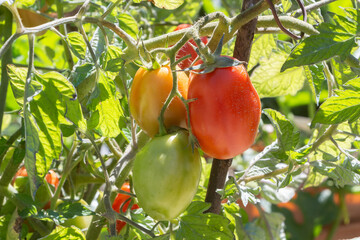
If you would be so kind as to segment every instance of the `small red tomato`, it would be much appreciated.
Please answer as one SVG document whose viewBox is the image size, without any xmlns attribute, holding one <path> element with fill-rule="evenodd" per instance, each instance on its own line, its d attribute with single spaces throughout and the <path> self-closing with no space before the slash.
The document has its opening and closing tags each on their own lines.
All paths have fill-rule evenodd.
<svg viewBox="0 0 360 240">
<path fill-rule="evenodd" d="M 49 170 L 48 174 L 46 174 L 45 179 L 47 182 L 55 187 L 55 190 L 58 186 L 59 182 L 59 178 L 57 174 L 52 170 Z M 27 171 L 25 167 L 26 166 L 22 166 L 17 172 L 13 178 L 12 183 L 13 186 L 14 184 L 14 183 L 17 177 L 28 177 Z"/>
<path fill-rule="evenodd" d="M 188 99 L 195 99 L 189 103 L 190 117 L 190 121 L 193 133 L 199 142 L 201 149 L 208 155 L 218 159 L 228 159 L 240 154 L 250 147 L 253 143 L 256 136 L 261 114 L 261 105 L 259 97 L 249 78 L 247 71 L 243 65 L 222 68 L 217 68 L 211 72 L 203 74 L 199 74 L 195 72 L 190 72 L 190 82 L 188 94 Z"/>
<path fill-rule="evenodd" d="M 130 203 L 130 200 L 127 200 L 131 198 L 130 196 L 126 194 L 118 193 L 114 201 L 112 206 L 113 210 L 119 213 L 120 211 L 120 207 L 123 205 L 121 212 L 126 212 Z M 117 219 L 116 226 L 116 227 L 118 234 L 121 230 L 126 224 L 124 221 L 118 220 Z M 130 188 L 129 183 L 124 183 L 121 188 L 121 190 L 128 192 L 130 192 Z M 134 204 L 133 206 L 132 204 L 131 210 L 137 209 L 140 207 L 136 204 Z M 125 202 L 126 202 L 124 205 L 122 204 Z"/>
<path fill-rule="evenodd" d="M 195 46 L 197 46 L 194 40 L 192 39 L 185 44 L 181 48 L 178 52 L 176 56 L 176 60 L 177 60 L 187 55 L 191 54 L 191 57 L 188 58 L 180 62 L 178 65 L 181 69 L 184 69 L 190 67 L 193 62 L 197 57 L 198 55 L 191 45 L 190 44 L 190 43 Z M 177 26 L 177 27 L 174 31 L 182 30 L 191 26 L 190 24 L 181 24 Z M 208 38 L 206 37 L 201 37 L 202 42 L 205 44 L 207 44 L 208 40 Z"/>
</svg>

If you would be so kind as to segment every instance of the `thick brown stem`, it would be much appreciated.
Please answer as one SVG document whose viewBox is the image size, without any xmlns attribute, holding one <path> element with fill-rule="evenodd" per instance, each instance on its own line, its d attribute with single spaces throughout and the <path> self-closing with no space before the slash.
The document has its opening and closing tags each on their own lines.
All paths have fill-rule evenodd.
<svg viewBox="0 0 360 240">
<path fill-rule="evenodd" d="M 221 210 L 221 196 L 215 191 L 218 189 L 223 189 L 225 183 L 228 170 L 231 165 L 232 161 L 232 159 L 221 160 L 219 159 L 213 159 L 212 167 L 208 186 L 207 193 L 205 201 L 211 203 L 211 207 L 205 212 L 212 212 L 210 213 L 220 214 Z"/>
<path fill-rule="evenodd" d="M 244 25 L 238 30 L 234 49 L 233 57 L 238 59 L 238 60 L 247 62 L 248 63 L 250 55 L 251 48 L 254 36 L 255 30 L 256 30 L 257 18 L 255 18 L 251 20 L 251 21 Z M 244 0 L 242 10 L 243 11 L 248 8 L 260 1 L 258 0 Z"/>
</svg>

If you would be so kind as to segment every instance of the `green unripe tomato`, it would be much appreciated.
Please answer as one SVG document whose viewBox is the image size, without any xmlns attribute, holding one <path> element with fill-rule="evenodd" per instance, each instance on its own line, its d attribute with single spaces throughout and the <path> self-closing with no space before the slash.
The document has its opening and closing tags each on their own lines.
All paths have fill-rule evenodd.
<svg viewBox="0 0 360 240">
<path fill-rule="evenodd" d="M 139 202 L 139 206 L 143 208 L 146 213 L 156 220 L 171 220 L 179 216 L 187 207 L 191 202 L 197 190 L 201 172 L 201 163 L 199 154 L 197 148 L 193 151 L 188 139 L 188 135 L 187 131 L 182 130 L 171 134 L 154 138 L 141 149 L 136 156 L 133 169 L 133 179 L 134 189 Z"/>
</svg>

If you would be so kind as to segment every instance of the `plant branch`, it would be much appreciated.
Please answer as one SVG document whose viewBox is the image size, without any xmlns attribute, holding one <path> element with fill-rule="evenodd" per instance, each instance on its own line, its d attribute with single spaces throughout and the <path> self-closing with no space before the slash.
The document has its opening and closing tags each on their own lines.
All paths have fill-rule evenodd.
<svg viewBox="0 0 360 240">
<path fill-rule="evenodd" d="M 2 125 L 3 119 L 6 103 L 7 94 L 9 82 L 9 77 L 7 71 L 7 65 L 11 63 L 12 61 L 12 53 L 11 49 L 7 49 L 4 55 L 1 59 L 1 75 L 0 96 L 0 134 L 1 136 L 2 129 Z M 4 40 L 7 40 L 11 38 L 12 32 L 12 16 L 11 12 L 4 8 L 5 14 L 4 12 L 5 17 L 4 32 Z M 0 159 L 0 165 L 1 163 L 1 157 Z"/>
</svg>

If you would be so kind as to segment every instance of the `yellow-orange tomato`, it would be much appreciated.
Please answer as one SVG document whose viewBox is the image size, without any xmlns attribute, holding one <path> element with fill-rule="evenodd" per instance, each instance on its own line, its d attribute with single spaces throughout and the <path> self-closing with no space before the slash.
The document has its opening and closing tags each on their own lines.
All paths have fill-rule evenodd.
<svg viewBox="0 0 360 240">
<path fill-rule="evenodd" d="M 164 66 L 155 70 L 147 70 L 143 68 L 139 68 L 134 78 L 131 89 L 129 102 L 131 113 L 137 123 L 150 137 L 154 137 L 158 133 L 159 127 L 158 118 L 161 110 L 172 88 L 173 82 L 172 72 L 169 66 Z M 186 110 L 184 105 L 178 97 L 175 97 L 170 104 L 165 112 L 164 118 L 166 127 L 177 126 L 186 128 Z M 177 73 L 178 79 L 178 88 L 183 97 L 187 100 L 187 94 L 189 82 L 187 75 L 183 72 Z"/>
</svg>

